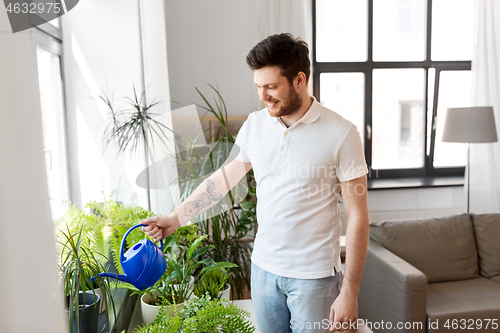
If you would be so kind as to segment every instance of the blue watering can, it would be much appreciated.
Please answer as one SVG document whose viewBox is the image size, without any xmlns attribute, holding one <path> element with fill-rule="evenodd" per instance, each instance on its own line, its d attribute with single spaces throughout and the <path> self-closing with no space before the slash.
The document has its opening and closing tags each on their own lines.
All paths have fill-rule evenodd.
<svg viewBox="0 0 500 333">
<path fill-rule="evenodd" d="M 120 250 L 120 262 L 125 274 L 102 273 L 98 274 L 102 277 L 116 278 L 120 281 L 132 284 L 139 290 L 143 290 L 155 284 L 162 276 L 166 269 L 166 261 L 163 252 L 163 239 L 160 243 L 160 247 L 156 246 L 151 240 L 147 239 L 142 240 L 136 244 L 125 253 L 123 253 L 126 239 L 130 232 L 134 229 L 145 225 L 139 224 L 130 228 L 123 237 Z"/>
</svg>

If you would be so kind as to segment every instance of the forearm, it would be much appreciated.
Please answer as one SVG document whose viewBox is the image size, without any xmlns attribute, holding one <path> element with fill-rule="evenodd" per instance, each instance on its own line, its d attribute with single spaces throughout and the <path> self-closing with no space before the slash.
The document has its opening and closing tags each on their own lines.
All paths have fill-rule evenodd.
<svg viewBox="0 0 500 333">
<path fill-rule="evenodd" d="M 342 290 L 346 293 L 354 297 L 358 296 L 362 274 L 365 262 L 369 235 L 369 224 L 367 214 L 360 214 L 350 218 L 347 222 L 346 239 L 346 260 L 343 283 Z"/>
<path fill-rule="evenodd" d="M 229 189 L 220 170 L 217 170 L 216 172 L 206 179 L 194 190 L 192 194 L 181 203 L 177 208 L 173 210 L 170 216 L 177 218 L 181 227 L 198 215 L 203 213 L 215 205 L 228 193 Z"/>
<path fill-rule="evenodd" d="M 184 225 L 190 220 L 203 213 L 221 201 L 226 195 L 241 179 L 251 168 L 251 164 L 235 161 L 234 161 L 222 167 L 215 172 L 201 183 L 190 196 L 181 203 L 169 216 L 178 219 L 180 226 Z M 230 205 L 229 201 L 227 204 Z"/>
</svg>

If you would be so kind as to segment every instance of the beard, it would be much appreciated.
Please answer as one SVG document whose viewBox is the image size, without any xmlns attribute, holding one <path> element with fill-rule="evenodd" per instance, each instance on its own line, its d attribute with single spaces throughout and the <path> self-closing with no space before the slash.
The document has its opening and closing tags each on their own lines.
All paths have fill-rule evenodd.
<svg viewBox="0 0 500 333">
<path fill-rule="evenodd" d="M 283 98 L 278 100 L 274 100 L 274 102 L 279 101 L 280 103 L 279 109 L 275 112 L 273 114 L 268 105 L 268 110 L 269 114 L 273 117 L 280 117 L 292 115 L 297 112 L 303 106 L 303 102 L 299 95 L 295 90 L 292 85 L 289 85 L 289 92 L 287 96 Z"/>
</svg>

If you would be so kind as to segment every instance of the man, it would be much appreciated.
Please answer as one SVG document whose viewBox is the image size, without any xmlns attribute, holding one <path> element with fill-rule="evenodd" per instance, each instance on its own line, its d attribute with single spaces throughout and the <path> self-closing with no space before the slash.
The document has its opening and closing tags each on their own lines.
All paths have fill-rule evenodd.
<svg viewBox="0 0 500 333">
<path fill-rule="evenodd" d="M 368 218 L 366 196 L 366 178 L 367 170 L 360 138 L 355 126 L 334 112 L 323 107 L 308 93 L 308 82 L 310 75 L 309 51 L 306 43 L 288 34 L 280 34 L 268 37 L 256 45 L 247 56 L 247 63 L 254 72 L 254 79 L 261 100 L 268 105 L 265 109 L 250 114 L 238 134 L 236 144 L 240 150 L 238 156 L 224 166 L 224 173 L 219 169 L 203 183 L 171 215 L 154 217 L 143 221 L 143 230 L 157 241 L 171 234 L 178 227 L 212 206 L 252 168 L 257 182 L 257 210 L 259 226 L 252 255 L 251 292 L 259 330 L 264 333 L 307 332 L 343 331 L 349 321 L 354 321 L 358 316 L 357 300 L 368 240 Z M 341 189 L 347 222 L 346 264 L 343 282 L 340 261 L 340 216 L 337 198 Z"/>
</svg>

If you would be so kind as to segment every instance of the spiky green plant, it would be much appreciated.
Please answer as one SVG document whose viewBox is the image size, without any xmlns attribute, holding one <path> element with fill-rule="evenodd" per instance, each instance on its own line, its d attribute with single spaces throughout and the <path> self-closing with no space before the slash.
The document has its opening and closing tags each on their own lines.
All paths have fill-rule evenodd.
<svg viewBox="0 0 500 333">
<path fill-rule="evenodd" d="M 203 277 L 197 284 L 193 292 L 197 297 L 201 297 L 207 293 L 212 299 L 219 298 L 220 291 L 223 291 L 230 282 L 232 277 L 228 269 L 218 267 L 213 269 L 206 273 Z"/>
<path fill-rule="evenodd" d="M 76 327 L 79 327 L 80 318 L 79 314 L 79 310 L 81 306 L 79 298 L 80 291 L 85 296 L 90 290 L 95 297 L 95 289 L 100 288 L 102 296 L 101 301 L 107 305 L 106 320 L 109 327 L 110 318 L 110 314 L 113 314 L 116 321 L 116 313 L 113 301 L 113 288 L 106 278 L 99 277 L 99 273 L 104 272 L 104 267 L 96 257 L 103 255 L 92 250 L 85 244 L 85 240 L 82 236 L 83 232 L 82 228 L 76 230 L 76 232 L 72 232 L 67 225 L 66 230 L 61 230 L 59 242 L 61 249 L 59 261 L 59 266 L 61 269 L 61 280 L 64 287 L 65 295 L 68 296 L 69 324 L 70 332 L 73 328 L 73 322 L 76 322 Z M 99 316 L 99 308 L 97 307 L 93 315 Z M 93 283 L 89 280 L 94 277 Z M 76 318 L 72 315 L 76 313 Z"/>
</svg>

